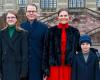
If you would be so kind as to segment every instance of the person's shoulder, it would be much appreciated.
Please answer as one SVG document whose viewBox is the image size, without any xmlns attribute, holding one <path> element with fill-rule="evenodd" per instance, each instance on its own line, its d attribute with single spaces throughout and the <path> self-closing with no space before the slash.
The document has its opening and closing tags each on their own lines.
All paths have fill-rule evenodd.
<svg viewBox="0 0 100 80">
<path fill-rule="evenodd" d="M 98 52 L 98 49 L 94 48 L 90 48 L 91 51 L 94 52 Z"/>
<path fill-rule="evenodd" d="M 75 35 L 81 36 L 80 35 L 80 33 L 78 29 L 71 26 L 69 27 L 69 31 L 70 31 Z"/>
<path fill-rule="evenodd" d="M 40 25 L 45 28 L 48 28 L 48 25 L 43 22 L 37 20 L 36 22 Z"/>
<path fill-rule="evenodd" d="M 28 31 L 20 27 L 17 27 L 16 29 L 18 32 L 27 33 Z"/>
<path fill-rule="evenodd" d="M 28 21 L 23 21 L 22 20 L 21 25 L 24 25 L 28 23 Z"/>
<path fill-rule="evenodd" d="M 57 31 L 57 25 L 50 27 L 49 30 L 51 32 L 55 32 L 56 29 Z"/>
<path fill-rule="evenodd" d="M 22 36 L 28 36 L 28 31 L 20 27 L 19 29 L 18 27 L 18 32 L 21 33 Z"/>
<path fill-rule="evenodd" d="M 78 32 L 80 31 L 76 28 L 72 26 L 69 27 L 69 28 L 74 31 L 78 31 Z"/>
<path fill-rule="evenodd" d="M 79 56 L 80 57 L 82 53 L 81 52 L 77 52 L 77 54 L 75 54 L 74 59 L 75 61 L 79 60 Z"/>
<path fill-rule="evenodd" d="M 27 21 L 23 21 L 20 25 L 21 28 L 25 28 L 27 25 L 28 24 L 30 23 Z"/>
<path fill-rule="evenodd" d="M 90 49 L 90 50 L 93 54 L 94 55 L 98 57 L 100 60 L 100 54 L 98 50 L 99 49 L 91 48 Z"/>
<path fill-rule="evenodd" d="M 81 53 L 83 55 L 82 51 L 78 51 L 76 54 L 76 58 L 77 57 L 81 56 Z"/>
<path fill-rule="evenodd" d="M 5 27 L 1 29 L 0 32 L 0 36 L 6 32 L 7 31 L 7 27 Z"/>
<path fill-rule="evenodd" d="M 53 25 L 55 26 L 52 26 L 48 29 L 52 30 L 57 29 L 57 25 Z"/>
<path fill-rule="evenodd" d="M 0 32 L 2 32 L 6 30 L 8 28 L 6 27 L 5 27 L 1 29 Z"/>
</svg>

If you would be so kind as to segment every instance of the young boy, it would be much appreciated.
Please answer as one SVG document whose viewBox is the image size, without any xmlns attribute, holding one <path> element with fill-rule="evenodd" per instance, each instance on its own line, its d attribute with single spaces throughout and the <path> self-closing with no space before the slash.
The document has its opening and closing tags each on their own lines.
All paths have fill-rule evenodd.
<svg viewBox="0 0 100 80">
<path fill-rule="evenodd" d="M 76 18 L 75 17 L 72 21 L 72 26 L 76 28 L 78 28 L 80 23 L 80 19 Z"/>
<path fill-rule="evenodd" d="M 91 45 L 91 40 L 90 36 L 89 36 L 85 34 L 80 37 L 80 41 L 81 51 L 76 54 L 75 59 L 73 62 L 72 75 L 72 80 L 100 80 L 100 74 L 99 65 L 99 61 L 97 56 L 96 53 L 98 50 L 91 48 L 90 49 Z"/>
</svg>

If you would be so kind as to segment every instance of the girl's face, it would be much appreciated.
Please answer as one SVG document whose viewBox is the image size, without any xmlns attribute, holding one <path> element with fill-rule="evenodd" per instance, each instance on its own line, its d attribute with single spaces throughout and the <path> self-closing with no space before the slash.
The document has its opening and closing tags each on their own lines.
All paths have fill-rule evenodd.
<svg viewBox="0 0 100 80">
<path fill-rule="evenodd" d="M 65 24 L 68 23 L 69 19 L 69 16 L 67 11 L 61 11 L 58 16 L 59 23 Z"/>
<path fill-rule="evenodd" d="M 85 42 L 81 44 L 81 48 L 83 53 L 88 53 L 90 49 L 90 44 L 86 42 Z"/>
<path fill-rule="evenodd" d="M 17 21 L 17 19 L 15 15 L 11 13 L 8 13 L 6 17 L 6 21 L 8 25 L 15 25 Z"/>
</svg>

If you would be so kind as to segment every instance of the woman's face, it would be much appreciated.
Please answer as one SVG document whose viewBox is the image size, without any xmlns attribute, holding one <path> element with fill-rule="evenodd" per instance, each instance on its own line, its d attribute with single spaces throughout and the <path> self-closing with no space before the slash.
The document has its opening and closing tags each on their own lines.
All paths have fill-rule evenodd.
<svg viewBox="0 0 100 80">
<path fill-rule="evenodd" d="M 69 19 L 69 16 L 67 11 L 61 11 L 58 16 L 59 23 L 65 24 L 68 23 Z"/>
<path fill-rule="evenodd" d="M 15 15 L 11 13 L 8 13 L 6 17 L 6 21 L 8 25 L 15 25 L 17 21 L 17 19 Z"/>
</svg>

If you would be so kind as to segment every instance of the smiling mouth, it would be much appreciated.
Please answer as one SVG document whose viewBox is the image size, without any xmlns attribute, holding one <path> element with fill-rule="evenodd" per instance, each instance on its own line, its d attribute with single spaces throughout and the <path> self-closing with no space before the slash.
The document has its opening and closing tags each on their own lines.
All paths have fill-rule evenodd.
<svg viewBox="0 0 100 80">
<path fill-rule="evenodd" d="M 83 49 L 86 50 L 87 50 L 87 48 Z"/>
<path fill-rule="evenodd" d="M 11 23 L 14 21 L 9 21 Z"/>
</svg>

